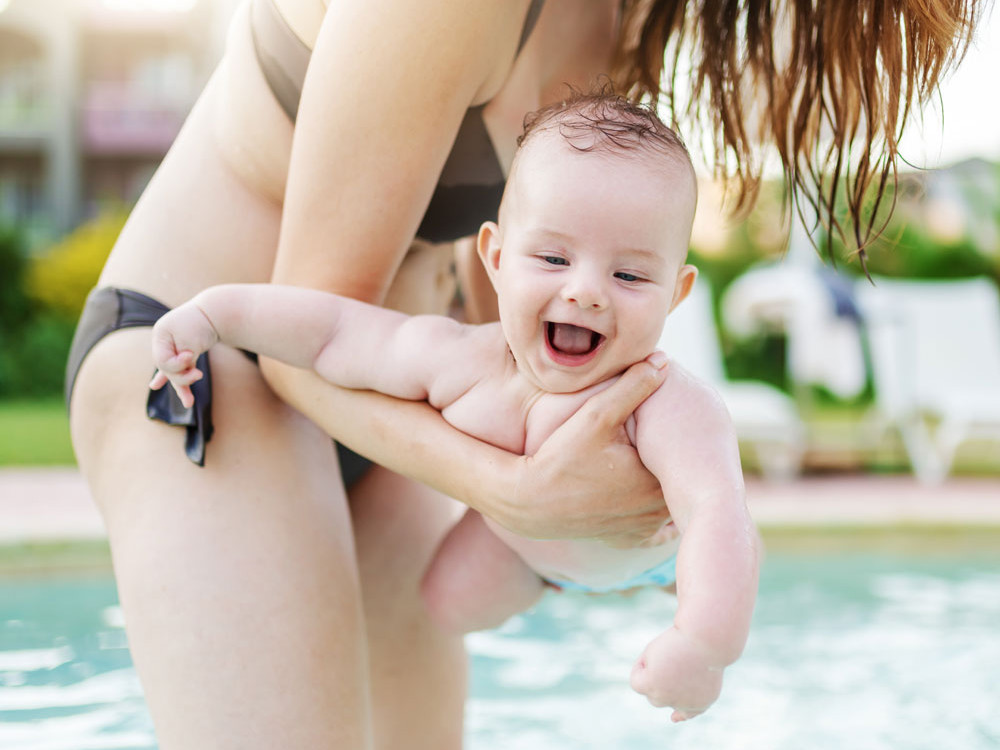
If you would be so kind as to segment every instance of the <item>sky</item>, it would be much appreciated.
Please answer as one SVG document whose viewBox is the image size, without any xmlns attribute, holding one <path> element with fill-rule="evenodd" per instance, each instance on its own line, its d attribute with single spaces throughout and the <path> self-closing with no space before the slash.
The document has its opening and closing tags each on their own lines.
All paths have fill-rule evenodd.
<svg viewBox="0 0 1000 750">
<path fill-rule="evenodd" d="M 940 98 L 934 100 L 908 122 L 898 150 L 903 159 L 899 164 L 899 170 L 943 168 L 976 156 L 1000 163 L 1000 95 L 995 93 L 1000 85 L 1000 7 L 981 19 L 975 38 L 960 66 L 942 80 L 939 87 Z M 765 160 L 763 173 L 765 178 L 781 177 L 780 165 L 775 154 L 771 153 Z M 694 166 L 699 175 L 706 178 L 709 170 L 704 159 L 694 157 Z M 1000 6 L 1000 0 L 987 2 L 987 11 L 994 2 Z M 704 153 L 710 153 L 710 146 L 706 144 Z"/>
<path fill-rule="evenodd" d="M 1000 9 L 993 9 L 992 13 L 981 21 L 975 40 L 958 70 L 942 84 L 941 90 L 944 118 L 941 118 L 941 107 L 935 106 L 925 110 L 923 128 L 918 127 L 920 122 L 911 122 L 911 129 L 903 138 L 900 148 L 904 157 L 915 165 L 931 168 L 946 166 L 967 158 L 978 156 L 1000 162 L 1000 97 L 997 92 L 1000 81 Z"/>
</svg>

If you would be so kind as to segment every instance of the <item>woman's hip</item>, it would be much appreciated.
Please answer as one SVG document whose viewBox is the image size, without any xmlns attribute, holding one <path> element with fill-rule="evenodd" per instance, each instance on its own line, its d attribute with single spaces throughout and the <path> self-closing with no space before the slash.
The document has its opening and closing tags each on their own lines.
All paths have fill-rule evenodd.
<svg viewBox="0 0 1000 750">
<path fill-rule="evenodd" d="M 121 495 L 113 487 L 128 484 L 134 476 L 142 482 L 186 482 L 240 486 L 252 477 L 251 486 L 263 487 L 272 470 L 282 474 L 321 476 L 331 493 L 341 486 L 332 442 L 308 420 L 279 400 L 265 383 L 256 364 L 236 350 L 222 347 L 213 348 L 209 430 L 202 424 L 174 424 L 162 419 L 150 418 L 149 381 L 153 373 L 150 327 L 136 326 L 116 329 L 97 339 L 79 362 L 71 392 L 70 426 L 77 459 L 100 505 Z M 203 466 L 193 460 L 189 449 L 202 430 Z"/>
</svg>

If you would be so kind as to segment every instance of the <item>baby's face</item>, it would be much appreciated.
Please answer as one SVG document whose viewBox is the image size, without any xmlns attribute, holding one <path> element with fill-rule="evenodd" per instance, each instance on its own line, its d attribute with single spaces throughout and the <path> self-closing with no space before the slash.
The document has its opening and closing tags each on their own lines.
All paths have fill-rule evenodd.
<svg viewBox="0 0 1000 750">
<path fill-rule="evenodd" d="M 542 133 L 526 145 L 508 189 L 499 227 L 487 226 L 480 234 L 480 251 L 498 291 L 501 323 L 520 372 L 546 392 L 575 392 L 613 376 L 654 351 L 667 314 L 686 294 L 695 275 L 693 267 L 684 265 L 695 207 L 693 179 L 684 166 L 664 169 L 664 158 L 637 154 L 576 153 L 555 134 Z"/>
</svg>

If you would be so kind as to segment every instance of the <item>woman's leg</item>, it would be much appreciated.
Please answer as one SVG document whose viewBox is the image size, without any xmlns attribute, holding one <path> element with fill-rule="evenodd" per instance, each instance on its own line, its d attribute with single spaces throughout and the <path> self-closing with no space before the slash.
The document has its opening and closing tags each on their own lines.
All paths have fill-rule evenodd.
<svg viewBox="0 0 1000 750">
<path fill-rule="evenodd" d="M 184 430 L 145 419 L 146 384 L 151 374 L 149 328 L 117 332 L 101 341 L 84 364 L 74 393 L 71 422 L 78 457 L 108 526 L 117 580 L 131 647 L 163 750 L 231 748 L 368 748 L 372 747 L 366 642 L 350 523 L 330 442 L 308 422 L 272 397 L 255 367 L 236 351 L 218 348 L 212 351 L 215 434 L 208 446 L 205 468 L 196 467 L 183 455 Z"/>
<path fill-rule="evenodd" d="M 369 645 L 375 739 L 378 750 L 457 750 L 462 744 L 462 720 L 466 689 L 466 658 L 461 636 L 446 633 L 431 622 L 420 595 L 420 581 L 443 536 L 462 513 L 459 505 L 439 493 L 379 467 L 374 467 L 351 490 L 351 505 L 362 586 Z"/>
<path fill-rule="evenodd" d="M 376 745 L 380 750 L 455 750 L 461 747 L 466 686 L 466 658 L 461 636 L 444 632 L 431 621 L 420 593 L 420 582 L 443 537 L 461 515 L 462 506 L 443 495 L 376 465 L 349 491 L 362 587 L 370 656 L 373 721 Z M 417 239 L 405 257 L 385 301 L 386 306 L 411 314 L 429 313 L 445 314 L 455 293 L 451 245 L 433 245 Z"/>
</svg>

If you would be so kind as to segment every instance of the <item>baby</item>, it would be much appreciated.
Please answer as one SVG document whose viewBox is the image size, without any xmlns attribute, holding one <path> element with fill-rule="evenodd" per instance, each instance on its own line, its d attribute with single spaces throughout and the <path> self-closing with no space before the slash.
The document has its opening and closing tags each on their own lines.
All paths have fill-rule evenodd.
<svg viewBox="0 0 1000 750">
<path fill-rule="evenodd" d="M 500 323 L 472 326 L 439 316 L 411 316 L 318 291 L 272 285 L 232 285 L 209 288 L 159 320 L 154 329 L 155 389 L 171 383 L 186 406 L 194 402 L 189 386 L 202 375 L 194 366 L 197 356 L 219 342 L 306 367 L 341 387 L 374 390 L 403 399 L 426 400 L 454 427 L 511 452 L 530 455 L 591 396 L 654 350 L 668 313 L 689 294 L 697 271 L 685 262 L 696 201 L 696 182 L 687 150 L 651 110 L 605 94 L 575 97 L 528 117 L 496 221 L 481 225 L 477 249 L 498 296 Z M 533 603 L 547 586 L 601 593 L 676 583 L 678 603 L 673 625 L 649 644 L 632 669 L 631 686 L 656 706 L 672 706 L 675 722 L 701 714 L 719 695 L 724 667 L 736 660 L 744 647 L 756 594 L 758 566 L 757 534 L 747 511 L 736 440 L 727 411 L 714 392 L 673 363 L 664 383 L 629 418 L 621 439 L 631 441 L 647 469 L 659 479 L 672 519 L 647 547 L 615 550 L 593 540 L 535 540 L 518 537 L 470 509 L 444 540 L 425 576 L 423 593 L 433 615 L 445 626 L 465 631 L 493 626 Z"/>
</svg>

